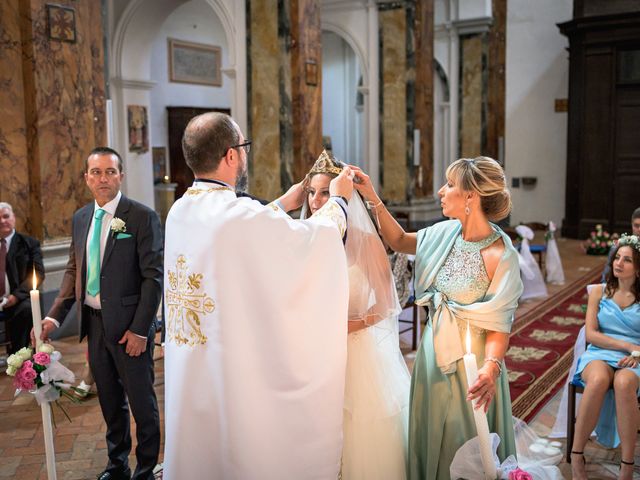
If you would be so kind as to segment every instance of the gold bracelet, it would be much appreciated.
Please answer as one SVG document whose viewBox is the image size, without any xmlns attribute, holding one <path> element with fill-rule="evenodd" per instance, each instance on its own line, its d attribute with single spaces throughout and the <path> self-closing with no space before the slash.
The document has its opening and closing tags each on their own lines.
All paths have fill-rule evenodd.
<svg viewBox="0 0 640 480">
<path fill-rule="evenodd" d="M 484 363 L 489 362 L 489 361 L 495 363 L 497 366 L 499 370 L 499 372 L 498 376 L 500 376 L 502 373 L 502 361 L 497 358 L 497 357 L 490 356 L 485 358 Z"/>
</svg>

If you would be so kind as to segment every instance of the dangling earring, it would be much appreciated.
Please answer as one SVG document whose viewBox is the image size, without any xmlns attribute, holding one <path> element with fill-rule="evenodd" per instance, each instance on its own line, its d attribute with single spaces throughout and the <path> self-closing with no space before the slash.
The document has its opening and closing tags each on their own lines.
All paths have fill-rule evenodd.
<svg viewBox="0 0 640 480">
<path fill-rule="evenodd" d="M 465 209 L 465 213 L 468 217 L 469 216 L 471 212 L 470 209 L 469 205 L 467 202 Z"/>
</svg>

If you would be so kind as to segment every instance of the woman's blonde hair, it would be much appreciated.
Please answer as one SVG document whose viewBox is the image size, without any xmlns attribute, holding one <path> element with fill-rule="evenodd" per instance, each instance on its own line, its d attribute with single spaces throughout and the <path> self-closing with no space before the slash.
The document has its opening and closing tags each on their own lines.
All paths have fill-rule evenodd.
<svg viewBox="0 0 640 480">
<path fill-rule="evenodd" d="M 480 156 L 473 159 L 462 158 L 454 162 L 447 168 L 446 177 L 451 180 L 463 190 L 469 192 L 474 192 L 479 195 L 483 212 L 490 221 L 498 221 L 508 217 L 512 207 L 510 193 L 506 185 L 506 179 L 503 168 L 494 160 L 488 157 Z"/>
</svg>

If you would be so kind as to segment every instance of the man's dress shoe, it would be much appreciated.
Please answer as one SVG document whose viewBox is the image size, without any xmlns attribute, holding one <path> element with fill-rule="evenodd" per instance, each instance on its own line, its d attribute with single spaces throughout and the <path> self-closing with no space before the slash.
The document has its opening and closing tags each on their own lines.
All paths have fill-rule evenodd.
<svg viewBox="0 0 640 480">
<path fill-rule="evenodd" d="M 97 475 L 97 480 L 130 480 L 131 476 L 130 471 L 127 473 L 121 473 L 114 471 L 110 471 L 106 470 Z"/>
</svg>

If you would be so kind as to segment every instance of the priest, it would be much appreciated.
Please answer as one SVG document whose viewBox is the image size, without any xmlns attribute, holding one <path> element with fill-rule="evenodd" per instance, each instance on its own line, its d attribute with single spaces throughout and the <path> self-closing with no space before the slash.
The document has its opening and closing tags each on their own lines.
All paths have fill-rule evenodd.
<svg viewBox="0 0 640 480">
<path fill-rule="evenodd" d="M 348 167 L 330 185 L 331 200 L 307 221 L 294 220 L 285 213 L 300 207 L 305 196 L 301 183 L 267 206 L 235 193 L 247 183 L 247 157 L 251 145 L 231 117 L 218 113 L 206 113 L 191 120 L 183 136 L 183 154 L 196 179 L 191 187 L 172 207 L 166 223 L 165 272 L 166 345 L 165 350 L 165 432 L 164 479 L 171 480 L 191 478 L 228 479 L 336 479 L 340 469 L 343 395 L 346 355 L 348 280 L 343 241 L 346 234 L 346 205 L 352 193 L 352 173 Z"/>
</svg>

